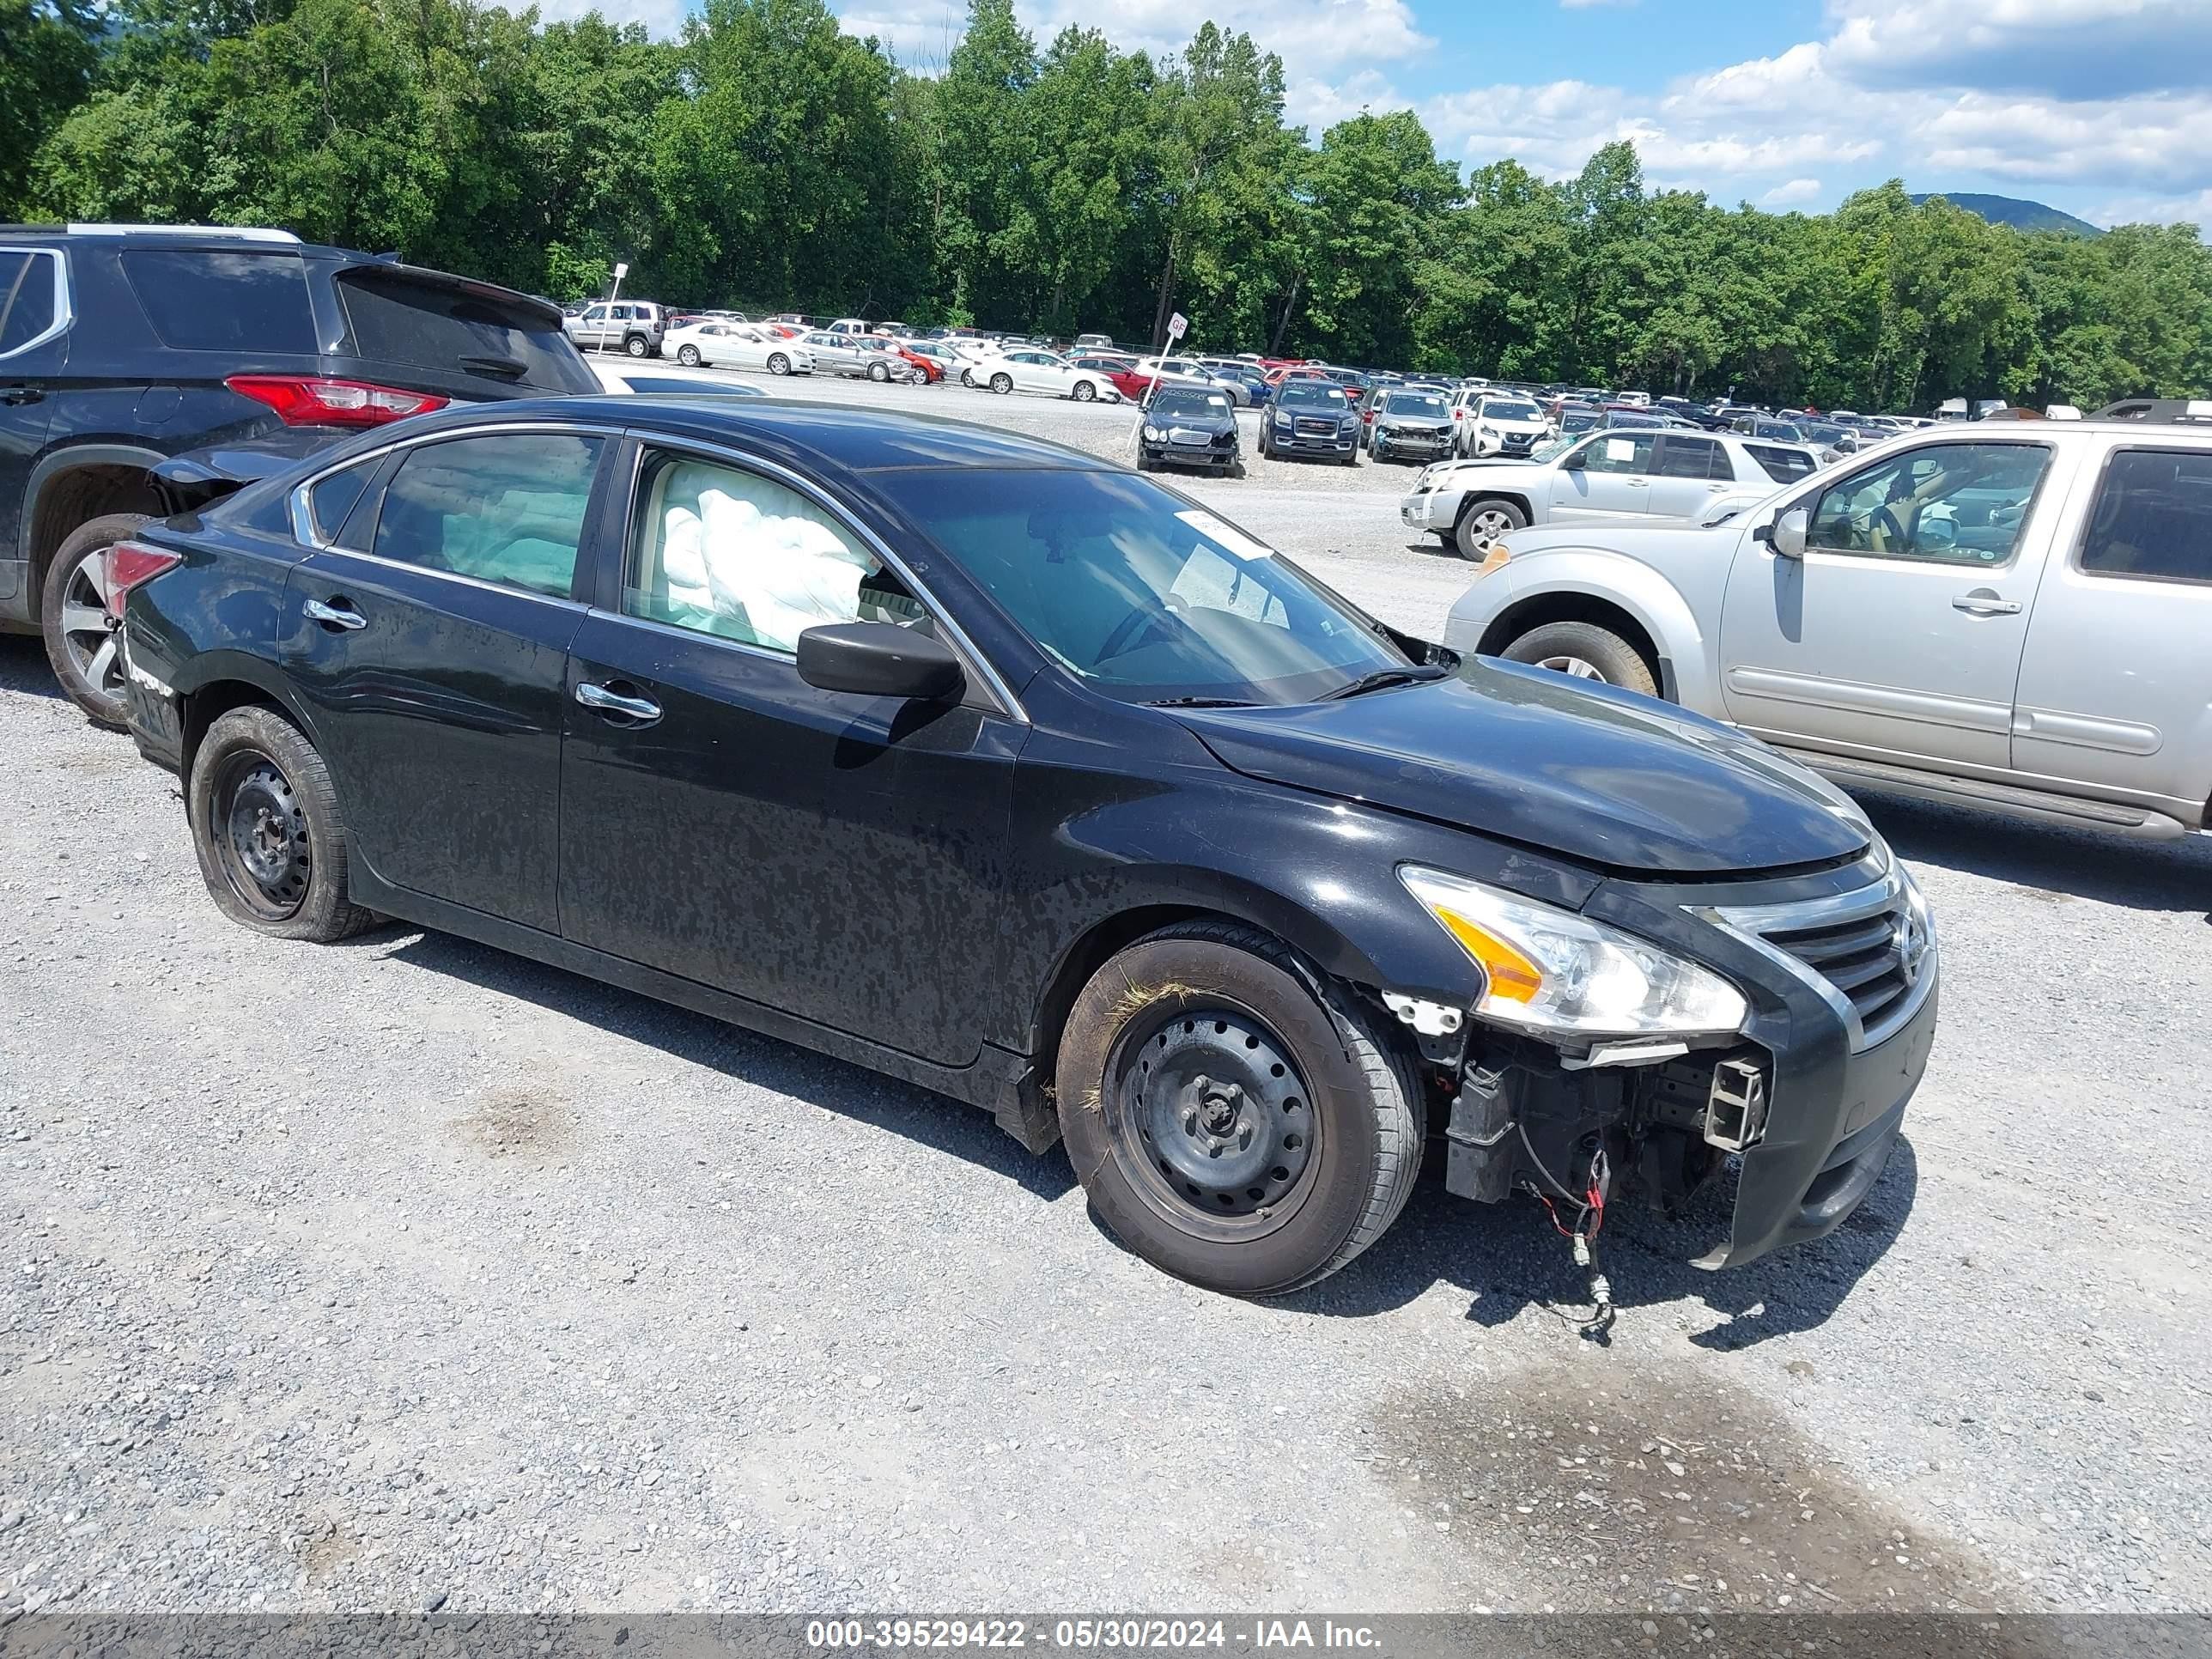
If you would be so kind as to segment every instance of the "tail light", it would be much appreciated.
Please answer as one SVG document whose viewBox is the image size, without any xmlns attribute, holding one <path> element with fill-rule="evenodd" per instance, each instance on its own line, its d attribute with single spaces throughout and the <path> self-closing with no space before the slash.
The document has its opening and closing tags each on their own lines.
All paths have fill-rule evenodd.
<svg viewBox="0 0 2212 1659">
<path fill-rule="evenodd" d="M 448 398 L 356 380 L 322 377 L 242 374 L 230 377 L 224 383 L 231 390 L 270 407 L 287 426 L 325 425 L 369 428 L 447 407 Z"/>
<path fill-rule="evenodd" d="M 125 541 L 113 544 L 102 552 L 107 606 L 110 616 L 119 616 L 123 600 L 131 589 L 181 562 L 181 554 L 146 544 Z"/>
</svg>

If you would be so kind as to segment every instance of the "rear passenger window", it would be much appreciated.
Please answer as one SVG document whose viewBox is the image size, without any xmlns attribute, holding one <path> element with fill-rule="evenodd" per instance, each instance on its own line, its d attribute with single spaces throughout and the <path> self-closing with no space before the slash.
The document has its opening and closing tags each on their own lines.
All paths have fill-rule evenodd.
<svg viewBox="0 0 2212 1659">
<path fill-rule="evenodd" d="M 302 260 L 296 254 L 221 250 L 124 249 L 120 257 L 128 281 L 160 340 L 173 349 L 314 355 L 318 347 Z"/>
<path fill-rule="evenodd" d="M 624 614 L 781 653 L 795 653 L 799 634 L 817 624 L 871 621 L 912 623 L 925 613 L 900 582 L 835 519 L 799 493 L 769 479 L 725 465 L 670 454 L 653 457 L 641 476 L 637 520 L 633 529 L 622 598 Z"/>
<path fill-rule="evenodd" d="M 2081 569 L 2094 574 L 2172 581 L 2212 583 L 2212 452 L 2136 449 L 2117 452 L 2108 464 L 2085 536 L 2081 558 Z"/>
<path fill-rule="evenodd" d="M 0 252 L 0 357 L 21 349 L 46 333 L 56 320 L 57 260 L 50 252 Z"/>
<path fill-rule="evenodd" d="M 1786 484 L 1810 476 L 1817 469 L 1814 459 L 1809 453 L 1765 444 L 1746 443 L 1744 449 L 1774 483 Z"/>
<path fill-rule="evenodd" d="M 335 543 L 348 517 L 385 458 L 380 454 L 326 476 L 308 488 L 308 514 L 315 539 L 325 544 Z"/>
<path fill-rule="evenodd" d="M 1725 452 L 1717 442 L 1668 436 L 1661 456 L 1660 476 L 1698 479 L 1733 479 L 1733 471 Z"/>
<path fill-rule="evenodd" d="M 562 434 L 501 434 L 424 444 L 410 452 L 385 491 L 371 550 L 380 557 L 562 598 L 570 597 L 602 440 Z"/>
</svg>

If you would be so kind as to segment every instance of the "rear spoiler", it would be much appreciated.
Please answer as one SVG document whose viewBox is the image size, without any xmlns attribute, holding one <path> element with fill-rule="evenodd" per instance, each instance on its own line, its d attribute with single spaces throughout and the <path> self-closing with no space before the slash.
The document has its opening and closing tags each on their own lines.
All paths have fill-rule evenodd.
<svg viewBox="0 0 2212 1659">
<path fill-rule="evenodd" d="M 212 445 L 172 457 L 149 470 L 165 516 L 201 510 L 251 484 L 286 470 L 320 451 L 356 434 L 323 428 L 283 428 L 255 439 Z"/>
<path fill-rule="evenodd" d="M 400 274 L 413 281 L 469 295 L 506 306 L 515 306 L 539 313 L 540 319 L 559 327 L 565 315 L 553 301 L 518 290 L 441 270 L 405 264 L 392 255 L 356 257 L 334 268 L 336 276 L 355 271 Z"/>
</svg>

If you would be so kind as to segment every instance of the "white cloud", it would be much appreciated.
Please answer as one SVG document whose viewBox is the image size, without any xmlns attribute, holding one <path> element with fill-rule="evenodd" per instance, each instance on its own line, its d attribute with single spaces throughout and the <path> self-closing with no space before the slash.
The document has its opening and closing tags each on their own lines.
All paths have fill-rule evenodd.
<svg viewBox="0 0 2212 1659">
<path fill-rule="evenodd" d="M 1838 73 L 1863 85 L 1959 87 L 2036 92 L 2063 98 L 2112 98 L 2148 91 L 2212 87 L 2212 6 L 2202 0 L 1830 0 L 1837 27 L 1827 52 Z"/>
<path fill-rule="evenodd" d="M 1765 191 L 1758 200 L 1759 206 L 1770 209 L 1782 209 L 1801 205 L 1819 198 L 1822 187 L 1819 179 L 1801 177 L 1790 179 Z"/>
<path fill-rule="evenodd" d="M 538 0 L 538 12 L 548 21 L 572 21 L 594 9 L 615 24 L 642 23 L 655 38 L 672 39 L 679 33 L 687 12 L 686 0 Z M 520 9 L 520 0 L 512 0 L 514 9 Z"/>
</svg>

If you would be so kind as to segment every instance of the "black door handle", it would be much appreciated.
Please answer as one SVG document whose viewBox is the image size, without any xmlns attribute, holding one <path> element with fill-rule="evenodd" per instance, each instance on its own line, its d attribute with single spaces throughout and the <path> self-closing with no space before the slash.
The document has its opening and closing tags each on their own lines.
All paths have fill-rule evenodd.
<svg viewBox="0 0 2212 1659">
<path fill-rule="evenodd" d="M 45 394 L 42 389 L 25 385 L 0 387 L 0 404 L 16 406 L 31 404 L 43 400 Z"/>
</svg>

